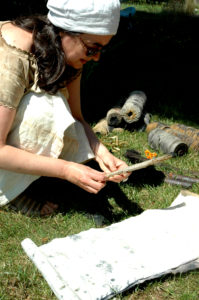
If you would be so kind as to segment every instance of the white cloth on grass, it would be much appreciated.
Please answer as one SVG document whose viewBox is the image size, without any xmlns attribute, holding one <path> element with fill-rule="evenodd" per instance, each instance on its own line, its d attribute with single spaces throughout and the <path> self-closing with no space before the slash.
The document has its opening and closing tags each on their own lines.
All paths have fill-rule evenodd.
<svg viewBox="0 0 199 300">
<path fill-rule="evenodd" d="M 194 194 L 187 192 L 181 192 L 177 197 L 169 208 L 147 210 L 141 214 L 104 228 L 96 228 L 63 238 L 57 238 L 46 244 L 38 247 L 28 238 L 22 241 L 22 246 L 25 252 L 40 271 L 59 300 L 72 300 L 78 299 L 85 300 L 89 300 L 110 299 L 116 294 L 126 290 L 135 285 L 150 279 L 156 278 L 169 273 L 185 272 L 199 267 L 199 195 Z"/>
<path fill-rule="evenodd" d="M 94 155 L 91 149 L 83 127 L 81 123 L 74 119 L 71 113 L 69 105 L 63 94 L 59 92 L 55 95 L 50 95 L 46 93 L 37 93 L 31 92 L 23 97 L 17 110 L 15 119 L 7 139 L 7 144 L 34 154 L 57 158 L 59 157 L 66 160 L 82 163 L 94 158 Z M 1 169 L 0 172 L 0 206 L 4 206 L 19 195 L 34 181 L 41 176 L 38 176 L 13 172 Z"/>
</svg>

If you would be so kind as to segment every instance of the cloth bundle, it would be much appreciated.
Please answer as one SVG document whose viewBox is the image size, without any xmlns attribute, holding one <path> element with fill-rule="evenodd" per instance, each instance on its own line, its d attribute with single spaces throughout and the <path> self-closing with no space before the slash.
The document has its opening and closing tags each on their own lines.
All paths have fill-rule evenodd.
<svg viewBox="0 0 199 300">
<path fill-rule="evenodd" d="M 99 121 L 93 129 L 95 133 L 106 134 L 111 131 L 117 131 L 118 129 L 127 128 L 131 130 L 137 129 L 143 131 L 146 127 L 149 122 L 150 118 L 149 114 L 144 113 L 144 109 L 147 99 L 146 94 L 141 91 L 134 91 L 130 93 L 130 94 L 121 107 L 120 105 L 119 105 L 110 109 L 107 113 L 105 118 Z"/>
<path fill-rule="evenodd" d="M 170 273 L 184 272 L 192 269 L 199 268 L 199 220 L 198 216 L 199 206 L 199 195 L 191 193 L 187 191 L 182 191 L 168 208 L 147 210 L 141 214 L 104 228 L 96 228 L 85 231 L 63 238 L 57 238 L 46 244 L 38 247 L 28 238 L 22 241 L 22 246 L 25 252 L 40 271 L 59 300 L 73 300 L 78 299 L 85 300 L 110 299 L 117 294 L 145 281 Z"/>
<path fill-rule="evenodd" d="M 156 128 L 149 133 L 148 138 L 148 142 L 151 148 L 155 149 L 156 150 L 160 149 L 163 153 L 174 153 L 178 156 L 181 156 L 188 152 L 188 147 L 186 143 L 182 141 L 179 137 L 175 136 L 168 132 L 163 130 L 163 129 Z"/>
<path fill-rule="evenodd" d="M 137 122 L 140 118 L 141 117 L 144 106 L 147 99 L 147 98 L 144 92 L 140 91 L 135 91 L 131 93 L 125 102 L 121 109 L 121 113 L 125 121 L 126 122 L 130 124 L 134 122 Z"/>
<path fill-rule="evenodd" d="M 167 125 L 163 123 L 159 122 L 152 122 L 147 125 L 146 130 L 148 134 L 148 140 L 149 144 L 152 148 L 156 150 L 160 149 L 163 153 L 169 153 L 173 152 L 180 156 L 187 153 L 189 147 L 197 151 L 199 150 L 199 130 L 193 127 L 182 125 L 184 124 L 177 124 Z"/>
</svg>

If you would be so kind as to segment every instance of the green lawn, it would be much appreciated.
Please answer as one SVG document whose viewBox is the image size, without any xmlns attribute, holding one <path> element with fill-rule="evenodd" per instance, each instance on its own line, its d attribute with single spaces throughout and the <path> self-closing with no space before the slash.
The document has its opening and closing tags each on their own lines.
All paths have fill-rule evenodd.
<svg viewBox="0 0 199 300">
<path fill-rule="evenodd" d="M 158 183 L 145 176 L 145 180 L 141 182 L 137 182 L 135 178 L 125 183 L 107 185 L 104 191 L 97 195 L 89 195 L 69 185 L 66 185 L 66 193 L 59 196 L 61 201 L 63 201 L 62 213 L 58 213 L 54 216 L 43 219 L 37 218 L 30 218 L 13 212 L 0 210 L 0 247 L 1 251 L 0 262 L 0 299 L 55 299 L 50 289 L 40 274 L 26 256 L 23 251 L 20 244 L 24 238 L 29 237 L 38 245 L 45 243 L 57 237 L 64 237 L 97 226 L 92 218 L 86 214 L 89 213 L 94 214 L 99 213 L 105 216 L 107 225 L 137 214 L 146 209 L 153 208 L 164 208 L 170 205 L 180 191 L 180 187 L 171 185 L 164 183 Z M 132 289 L 127 293 L 117 296 L 116 299 L 182 299 L 198 299 L 199 272 L 194 271 L 183 275 L 169 276 L 145 283 Z M 124 155 L 127 149 L 135 149 L 139 151 L 144 155 L 144 151 L 147 147 L 151 150 L 147 143 L 147 137 L 145 132 L 133 132 L 126 131 L 117 134 L 118 140 L 115 139 L 114 133 L 101 137 L 103 141 L 110 149 L 114 150 L 116 156 L 126 159 Z M 171 159 L 172 161 L 167 162 L 170 166 L 174 166 L 184 170 L 198 170 L 199 160 L 198 153 L 190 150 L 186 156 Z M 190 191 L 199 193 L 199 184 L 194 184 Z M 156 165 L 156 170 L 165 171 L 165 169 Z M 171 122 L 171 120 L 159 119 L 163 121 Z M 74 196 L 68 196 L 71 190 Z M 158 115 L 152 118 L 157 119 Z"/>
</svg>

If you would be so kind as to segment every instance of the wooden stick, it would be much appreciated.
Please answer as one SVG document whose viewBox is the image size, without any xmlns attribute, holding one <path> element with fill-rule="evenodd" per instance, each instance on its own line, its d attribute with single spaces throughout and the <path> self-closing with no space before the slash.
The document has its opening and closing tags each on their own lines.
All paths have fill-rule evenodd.
<svg viewBox="0 0 199 300">
<path fill-rule="evenodd" d="M 113 176 L 135 171 L 143 168 L 160 163 L 163 161 L 167 160 L 173 157 L 173 155 L 172 154 L 168 154 L 160 157 L 151 159 L 146 161 L 129 166 L 127 168 L 113 172 L 108 173 L 107 172 L 106 177 L 109 177 L 108 178 Z"/>
</svg>

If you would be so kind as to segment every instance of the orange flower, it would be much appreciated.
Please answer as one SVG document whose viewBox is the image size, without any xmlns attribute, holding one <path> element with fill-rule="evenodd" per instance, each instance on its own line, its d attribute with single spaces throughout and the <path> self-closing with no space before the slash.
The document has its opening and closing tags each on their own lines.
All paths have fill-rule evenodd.
<svg viewBox="0 0 199 300">
<path fill-rule="evenodd" d="M 150 152 L 147 148 L 145 151 L 145 155 L 147 159 L 151 159 L 157 156 L 157 153 L 153 152 L 154 153 Z"/>
</svg>

